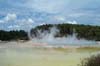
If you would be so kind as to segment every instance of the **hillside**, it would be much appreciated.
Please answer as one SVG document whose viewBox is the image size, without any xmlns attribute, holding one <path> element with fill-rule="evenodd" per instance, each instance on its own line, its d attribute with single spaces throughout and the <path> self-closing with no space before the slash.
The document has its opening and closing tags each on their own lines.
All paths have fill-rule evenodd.
<svg viewBox="0 0 100 66">
<path fill-rule="evenodd" d="M 35 37 L 39 37 L 38 33 L 40 30 L 41 33 L 48 32 L 49 33 L 51 28 L 54 27 L 58 28 L 56 29 L 60 31 L 56 33 L 58 34 L 55 35 L 55 37 L 65 37 L 63 36 L 67 37 L 68 35 L 72 35 L 74 33 L 78 35 L 76 35 L 78 39 L 79 39 L 83 38 L 81 39 L 91 40 L 100 41 L 100 26 L 96 26 L 86 25 L 77 25 L 73 24 L 75 25 L 69 24 L 48 24 L 44 25 L 38 26 L 34 28 L 31 30 L 31 34 L 33 38 Z"/>
</svg>

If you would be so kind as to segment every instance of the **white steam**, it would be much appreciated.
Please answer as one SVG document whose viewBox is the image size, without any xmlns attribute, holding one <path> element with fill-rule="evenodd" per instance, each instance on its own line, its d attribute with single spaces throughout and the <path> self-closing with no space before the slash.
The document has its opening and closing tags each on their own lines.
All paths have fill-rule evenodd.
<svg viewBox="0 0 100 66">
<path fill-rule="evenodd" d="M 40 30 L 38 30 L 37 35 L 40 37 L 35 37 L 31 40 L 34 42 L 37 43 L 45 43 L 51 45 L 91 45 L 96 44 L 95 41 L 92 41 L 83 39 L 79 39 L 76 37 L 76 33 L 73 33 L 73 35 L 70 35 L 66 37 L 65 36 L 63 37 L 55 37 L 55 35 L 60 31 L 55 27 L 54 27 L 50 29 L 50 32 L 45 31 L 43 32 Z"/>
</svg>

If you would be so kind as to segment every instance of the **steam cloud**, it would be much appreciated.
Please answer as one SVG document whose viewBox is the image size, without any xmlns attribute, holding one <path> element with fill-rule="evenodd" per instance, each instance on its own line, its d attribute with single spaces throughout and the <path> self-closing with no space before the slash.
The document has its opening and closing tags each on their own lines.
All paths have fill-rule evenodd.
<svg viewBox="0 0 100 66">
<path fill-rule="evenodd" d="M 83 39 L 77 39 L 76 34 L 77 33 L 73 33 L 73 35 L 70 35 L 66 37 L 65 36 L 63 37 L 55 37 L 55 36 L 59 31 L 56 27 L 52 27 L 50 30 L 50 32 L 46 31 L 42 32 L 41 30 L 38 30 L 37 35 L 39 36 L 32 38 L 32 37 L 29 32 L 29 36 L 31 40 L 27 42 L 18 42 L 14 41 L 10 42 L 0 42 L 0 48 L 17 48 L 21 47 L 19 48 L 26 47 L 39 47 L 37 46 L 46 47 L 56 47 L 54 46 L 58 47 L 69 46 L 75 46 L 73 47 L 78 46 L 78 47 L 83 46 L 97 46 L 95 41 L 90 41 Z"/>
<path fill-rule="evenodd" d="M 91 45 L 96 44 L 95 41 L 93 41 L 82 39 L 77 39 L 76 34 L 77 33 L 73 33 L 73 35 L 70 35 L 66 37 L 65 36 L 63 37 L 55 37 L 55 36 L 59 31 L 56 27 L 52 27 L 50 30 L 50 32 L 45 31 L 43 32 L 40 30 L 39 29 L 37 33 L 38 37 L 31 38 L 33 39 L 31 40 L 36 43 L 42 43 L 40 44 L 45 43 L 51 45 Z"/>
</svg>

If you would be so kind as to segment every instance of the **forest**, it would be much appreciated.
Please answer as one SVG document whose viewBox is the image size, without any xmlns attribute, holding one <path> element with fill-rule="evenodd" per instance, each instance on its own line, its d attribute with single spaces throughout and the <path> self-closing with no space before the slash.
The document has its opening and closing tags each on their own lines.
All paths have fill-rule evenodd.
<svg viewBox="0 0 100 66">
<path fill-rule="evenodd" d="M 67 38 L 68 35 L 72 35 L 74 33 L 78 34 L 76 35 L 78 39 L 82 39 L 91 40 L 100 41 L 100 26 L 84 25 L 82 24 L 83 25 L 75 24 L 46 24 L 44 25 L 38 26 L 32 29 L 31 32 L 31 33 L 33 37 L 37 37 L 38 35 L 38 30 L 41 30 L 41 32 L 48 31 L 46 32 L 50 32 L 50 28 L 55 27 L 60 31 L 54 36 L 57 37 L 61 37 L 66 36 Z"/>
<path fill-rule="evenodd" d="M 17 31 L 19 30 L 14 31 L 16 30 L 8 31 L 0 30 L 0 40 L 3 41 L 9 41 L 22 40 L 29 40 L 28 35 L 28 33 L 23 30 L 21 30 Z"/>
<path fill-rule="evenodd" d="M 76 24 L 78 25 L 74 24 L 47 24 L 43 25 L 37 26 L 36 27 L 31 29 L 30 32 L 32 37 L 35 38 L 33 37 L 38 37 L 38 30 L 41 30 L 42 33 L 46 31 L 49 33 L 50 32 L 50 28 L 55 27 L 60 31 L 54 36 L 57 37 L 65 37 L 63 36 L 67 37 L 69 35 L 73 35 L 73 33 L 76 33 L 76 35 L 78 39 L 82 39 L 91 40 L 100 41 L 100 26 L 96 26 L 86 25 L 80 25 Z M 25 32 L 25 30 L 18 30 L 20 31 L 16 30 L 8 31 L 0 30 L 0 40 L 2 41 L 6 41 L 21 40 L 29 40 L 28 34 L 29 33 Z"/>
</svg>

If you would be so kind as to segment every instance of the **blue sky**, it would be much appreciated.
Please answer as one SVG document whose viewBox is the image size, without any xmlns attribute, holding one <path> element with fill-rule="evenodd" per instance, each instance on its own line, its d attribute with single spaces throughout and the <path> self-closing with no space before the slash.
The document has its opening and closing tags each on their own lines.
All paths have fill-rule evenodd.
<svg viewBox="0 0 100 66">
<path fill-rule="evenodd" d="M 9 30 L 21 30 L 19 29 L 29 30 L 29 29 L 38 25 L 47 24 L 49 23 L 50 24 L 64 23 L 79 24 L 83 24 L 96 25 L 100 26 L 100 0 L 0 0 L 0 29 Z"/>
</svg>

